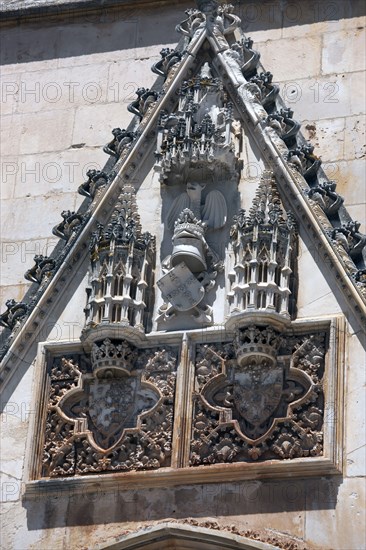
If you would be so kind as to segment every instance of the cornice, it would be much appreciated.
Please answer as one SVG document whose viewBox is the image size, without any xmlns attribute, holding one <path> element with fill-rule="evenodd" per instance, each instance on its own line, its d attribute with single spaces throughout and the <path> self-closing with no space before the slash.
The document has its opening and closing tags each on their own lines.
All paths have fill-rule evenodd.
<svg viewBox="0 0 366 550">
<path fill-rule="evenodd" d="M 149 8 L 149 10 L 156 8 L 174 7 L 182 9 L 184 4 L 190 5 L 193 2 L 181 2 L 178 0 L 44 0 L 41 4 L 33 0 L 27 1 L 16 0 L 9 6 L 4 2 L 0 3 L 0 24 L 5 25 L 23 24 L 26 22 L 33 22 L 40 19 L 45 20 L 60 17 L 71 17 L 84 16 L 87 14 L 105 15 L 107 10 L 120 11 L 122 12 L 127 10 Z"/>
</svg>

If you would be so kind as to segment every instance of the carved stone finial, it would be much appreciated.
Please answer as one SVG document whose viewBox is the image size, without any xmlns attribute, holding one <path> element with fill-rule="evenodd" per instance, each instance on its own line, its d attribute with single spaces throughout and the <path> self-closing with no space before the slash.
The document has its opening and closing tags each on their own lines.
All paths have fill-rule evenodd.
<svg viewBox="0 0 366 550">
<path fill-rule="evenodd" d="M 231 229 L 231 238 L 234 254 L 233 267 L 229 274 L 231 289 L 228 294 L 232 314 L 260 312 L 274 314 L 277 318 L 285 321 L 290 319 L 291 303 L 289 299 L 291 294 L 292 280 L 291 275 L 294 265 L 296 254 L 296 227 L 293 217 L 283 209 L 273 176 L 271 172 L 264 172 L 251 208 L 247 217 L 242 209 L 238 214 Z"/>
<path fill-rule="evenodd" d="M 264 171 L 251 207 L 249 211 L 248 220 L 251 224 L 273 224 L 275 223 L 284 227 L 287 226 L 282 207 L 280 197 L 271 172 Z"/>
<path fill-rule="evenodd" d="M 95 327 L 101 323 L 106 324 L 120 323 L 125 326 L 135 327 L 141 330 L 146 330 L 153 298 L 153 293 L 152 289 L 154 282 L 153 270 L 155 266 L 155 238 L 147 232 L 143 234 L 137 209 L 135 191 L 132 186 L 126 185 L 119 197 L 109 222 L 105 225 L 99 224 L 93 233 L 90 242 L 91 261 L 90 272 L 90 287 L 88 291 L 88 303 L 85 310 L 87 327 Z"/>
<path fill-rule="evenodd" d="M 137 207 L 134 188 L 132 186 L 126 185 L 117 202 L 109 223 L 102 225 L 100 224 L 98 228 L 92 235 L 90 248 L 92 252 L 92 256 L 99 250 L 105 249 L 113 240 L 119 245 L 129 246 L 135 242 L 139 242 L 142 247 L 144 240 L 142 232 L 139 215 L 137 211 Z"/>
</svg>

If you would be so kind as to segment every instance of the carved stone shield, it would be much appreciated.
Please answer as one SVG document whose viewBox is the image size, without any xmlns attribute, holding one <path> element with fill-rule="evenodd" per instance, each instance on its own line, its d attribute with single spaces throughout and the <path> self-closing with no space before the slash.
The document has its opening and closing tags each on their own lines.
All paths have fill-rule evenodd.
<svg viewBox="0 0 366 550">
<path fill-rule="evenodd" d="M 254 426 L 259 426 L 264 422 L 272 415 L 279 404 L 281 399 L 283 388 L 283 369 L 276 365 L 272 365 L 265 361 L 258 365 L 254 363 L 241 367 L 240 372 L 235 373 L 235 381 L 233 387 L 233 399 L 236 409 L 242 418 L 243 418 Z"/>
<path fill-rule="evenodd" d="M 203 287 L 184 262 L 182 262 L 171 270 L 156 283 L 161 291 L 164 300 L 169 302 L 179 311 L 188 311 L 200 303 L 204 296 L 205 292 Z"/>
<path fill-rule="evenodd" d="M 124 428 L 131 426 L 135 410 L 135 399 L 138 382 L 136 378 L 122 377 L 124 378 L 100 379 L 95 379 L 90 382 L 89 391 L 89 413 L 92 424 L 90 427 L 99 446 L 104 448 L 108 448 L 114 444 L 120 436 Z"/>
</svg>

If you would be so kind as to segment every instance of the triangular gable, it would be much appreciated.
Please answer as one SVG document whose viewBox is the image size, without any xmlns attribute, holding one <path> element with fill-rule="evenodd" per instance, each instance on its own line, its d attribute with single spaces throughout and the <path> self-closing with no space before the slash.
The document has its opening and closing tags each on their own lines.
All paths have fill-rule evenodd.
<svg viewBox="0 0 366 550">
<path fill-rule="evenodd" d="M 205 63 L 211 64 L 213 75 L 221 78 L 226 93 L 247 133 L 255 143 L 263 158 L 266 167 L 273 172 L 285 209 L 291 209 L 303 231 L 303 237 L 322 259 L 328 277 L 333 277 L 333 286 L 337 286 L 344 302 L 348 304 L 354 318 L 362 327 L 365 320 L 364 248 L 365 237 L 359 231 L 357 223 L 352 221 L 335 189 L 322 172 L 317 159 L 299 134 L 296 142 L 298 126 L 288 111 L 280 111 L 284 106 L 270 75 L 258 64 L 259 56 L 239 29 L 240 20 L 231 11 L 230 6 L 224 6 L 217 11 L 216 2 L 199 2 L 199 10 L 188 10 L 186 19 L 178 27 L 183 36 L 177 52 L 163 52 L 161 63 L 155 64 L 155 72 L 161 75 L 151 91 L 140 90 L 136 101 L 129 106 L 129 110 L 136 115 L 126 133 L 117 137 L 106 149 L 112 155 L 103 173 L 93 173 L 79 191 L 93 200 L 77 214 L 65 213 L 63 222 L 55 227 L 55 233 L 67 242 L 55 262 L 40 264 L 29 273 L 29 279 L 41 284 L 30 304 L 9 304 L 8 311 L 2 315 L 2 324 L 14 329 L 3 349 L 2 376 L 4 382 L 20 362 L 26 364 L 34 358 L 34 344 L 50 317 L 50 312 L 62 307 L 62 296 L 73 274 L 85 269 L 88 264 L 90 239 L 97 226 L 110 218 L 125 184 L 138 181 L 146 159 L 153 158 L 153 151 L 157 149 L 162 112 L 171 113 L 177 110 L 179 101 L 178 92 L 184 83 L 201 74 Z M 117 142 L 122 146 L 120 152 L 113 148 Z"/>
</svg>

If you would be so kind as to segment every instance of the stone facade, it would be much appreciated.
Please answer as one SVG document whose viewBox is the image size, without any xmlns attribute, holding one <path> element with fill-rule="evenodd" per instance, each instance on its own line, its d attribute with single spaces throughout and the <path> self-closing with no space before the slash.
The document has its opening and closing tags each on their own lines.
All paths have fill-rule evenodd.
<svg viewBox="0 0 366 550">
<path fill-rule="evenodd" d="M 4 31 L 3 88 L 3 207 L 2 252 L 3 331 L 4 433 L 2 486 L 4 541 L 11 548 L 130 547 L 122 535 L 156 525 L 180 538 L 178 526 L 167 527 L 166 520 L 188 525 L 202 548 L 214 548 L 221 542 L 203 528 L 231 533 L 225 543 L 257 548 L 362 548 L 365 533 L 351 524 L 365 517 L 364 473 L 364 320 L 365 237 L 357 222 L 364 222 L 365 192 L 361 179 L 364 153 L 363 16 L 361 3 L 240 3 L 217 10 L 216 2 L 198 2 L 199 10 L 183 14 L 183 5 L 149 3 L 144 8 L 126 3 L 98 10 L 86 3 L 84 13 L 77 4 L 58 3 L 57 13 L 30 5 L 21 32 L 15 24 L 19 5 L 10 6 Z"/>
</svg>

